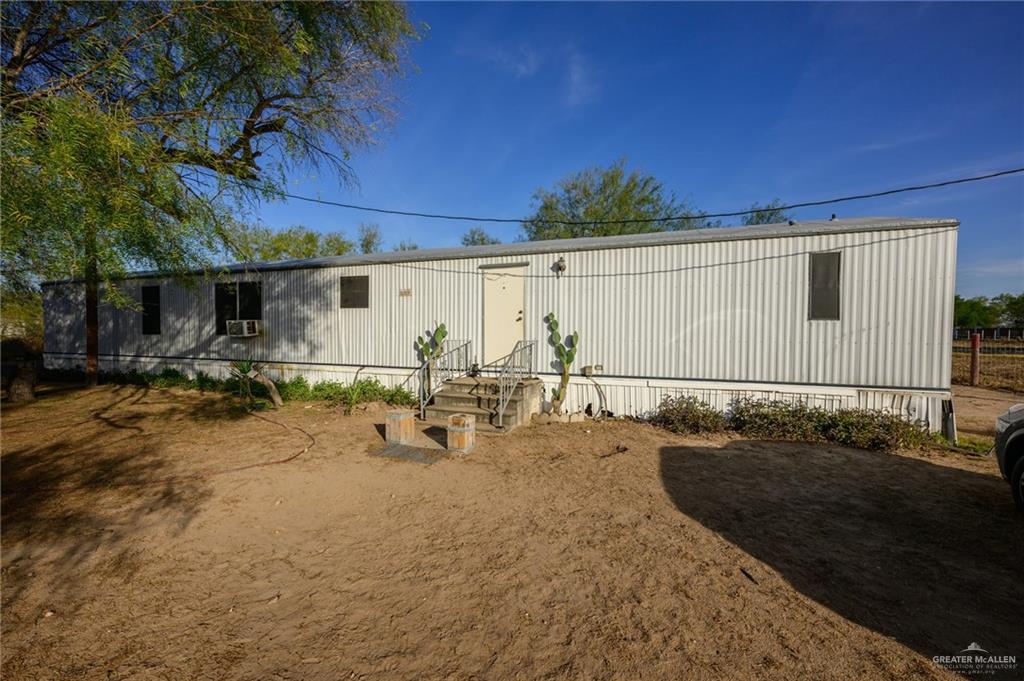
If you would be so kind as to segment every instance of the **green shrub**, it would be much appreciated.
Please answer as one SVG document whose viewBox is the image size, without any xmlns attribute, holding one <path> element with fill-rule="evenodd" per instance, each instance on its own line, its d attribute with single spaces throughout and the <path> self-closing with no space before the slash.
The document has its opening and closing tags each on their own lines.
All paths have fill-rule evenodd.
<svg viewBox="0 0 1024 681">
<path fill-rule="evenodd" d="M 312 399 L 312 392 L 310 387 L 304 376 L 299 375 L 288 380 L 284 380 L 277 383 L 278 392 L 283 400 L 288 401 L 304 401 Z"/>
<path fill-rule="evenodd" d="M 225 392 L 224 381 L 213 377 L 202 371 L 198 371 L 193 382 L 194 388 L 202 392 Z"/>
<path fill-rule="evenodd" d="M 158 375 L 145 374 L 148 384 L 160 388 L 177 387 L 188 388 L 192 387 L 192 381 L 186 376 L 174 368 L 166 367 Z"/>
<path fill-rule="evenodd" d="M 902 448 L 922 446 L 929 438 L 927 428 L 920 422 L 909 422 L 898 416 L 884 412 L 860 409 L 842 409 L 830 411 L 800 403 L 792 404 L 783 402 L 744 399 L 733 402 L 729 420 L 730 427 L 745 436 L 758 439 L 774 439 L 808 441 L 823 441 L 875 451 L 894 451 Z"/>
<path fill-rule="evenodd" d="M 694 396 L 665 396 L 655 411 L 648 419 L 652 424 L 676 433 L 693 433 L 716 432 L 723 430 L 726 424 L 726 420 L 722 414 Z"/>
<path fill-rule="evenodd" d="M 823 439 L 821 433 L 823 421 L 827 414 L 823 409 L 810 407 L 802 403 L 790 403 L 778 401 L 765 401 L 747 398 L 734 401 L 731 407 L 729 422 L 730 427 L 745 436 L 757 439 L 773 439 L 811 441 Z"/>
<path fill-rule="evenodd" d="M 416 404 L 416 397 L 410 392 L 401 387 L 388 388 L 373 378 L 362 379 L 349 384 L 336 381 L 321 381 L 311 387 L 303 375 L 275 383 L 283 401 L 306 401 L 315 400 L 326 401 L 334 405 L 344 405 L 348 412 L 357 404 L 378 401 L 404 406 Z M 199 371 L 194 379 L 190 379 L 179 371 L 169 367 L 164 369 L 158 374 L 145 373 L 134 370 L 103 373 L 103 381 L 108 383 L 166 388 L 173 387 L 198 390 L 206 392 L 243 393 L 248 397 L 248 391 L 236 375 L 222 380 Z M 262 384 L 252 381 L 248 388 L 254 398 L 266 398 L 270 395 Z M 235 367 L 244 372 L 248 368 L 244 362 Z M 81 379 L 82 373 L 77 371 L 72 379 Z"/>
<path fill-rule="evenodd" d="M 310 392 L 310 399 L 326 401 L 337 404 L 343 401 L 343 395 L 347 385 L 338 381 L 320 381 L 313 385 Z"/>
<path fill-rule="evenodd" d="M 821 436 L 831 442 L 863 449 L 882 451 L 894 451 L 902 448 L 919 447 L 929 440 L 929 433 L 925 424 L 918 422 L 909 422 L 895 415 L 883 412 L 859 409 L 841 409 L 828 414 L 822 423 Z"/>
<path fill-rule="evenodd" d="M 393 388 L 387 388 L 375 378 L 369 378 L 356 381 L 348 385 L 334 381 L 322 381 L 314 385 L 311 391 L 312 399 L 324 400 L 336 405 L 344 405 L 348 412 L 358 404 L 369 402 L 380 401 L 398 405 L 412 405 L 416 400 L 412 393 L 399 387 Z"/>
</svg>

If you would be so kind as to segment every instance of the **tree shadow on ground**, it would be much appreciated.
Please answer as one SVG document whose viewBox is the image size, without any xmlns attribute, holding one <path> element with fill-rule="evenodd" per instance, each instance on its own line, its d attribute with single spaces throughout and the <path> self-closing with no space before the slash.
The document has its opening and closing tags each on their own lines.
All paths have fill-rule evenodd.
<svg viewBox="0 0 1024 681">
<path fill-rule="evenodd" d="M 997 477 L 934 464 L 921 459 L 842 448 L 783 443 L 735 442 L 721 448 L 665 447 L 660 450 L 660 468 L 664 487 L 679 510 L 780 573 L 797 590 L 848 619 L 898 641 L 926 656 L 954 655 L 975 641 L 993 654 L 1024 655 L 1024 522 L 1014 513 L 1007 484 Z"/>
<path fill-rule="evenodd" d="M 178 400 L 173 395 L 136 386 L 116 386 L 75 404 L 40 403 L 33 411 L 22 410 L 12 419 L 5 412 L 5 434 L 0 495 L 0 518 L 4 550 L 4 603 L 11 603 L 28 584 L 17 568 L 18 561 L 47 561 L 52 567 L 46 571 L 55 591 L 73 596 L 76 580 L 103 567 L 87 562 L 100 553 L 106 563 L 123 566 L 126 556 L 133 555 L 132 540 L 154 530 L 177 534 L 186 529 L 210 494 L 209 485 L 201 479 L 187 479 L 191 472 L 160 440 L 143 430 L 147 419 L 181 420 L 183 429 L 194 419 L 237 417 L 231 403 L 215 396 Z"/>
</svg>

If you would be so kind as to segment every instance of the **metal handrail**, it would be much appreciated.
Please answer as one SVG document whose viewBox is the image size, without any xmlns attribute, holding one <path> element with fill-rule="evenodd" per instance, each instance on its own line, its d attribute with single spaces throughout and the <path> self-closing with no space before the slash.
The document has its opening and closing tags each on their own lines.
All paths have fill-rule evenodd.
<svg viewBox="0 0 1024 681">
<path fill-rule="evenodd" d="M 534 360 L 536 341 L 521 341 L 517 342 L 512 352 L 492 364 L 502 363 L 502 367 L 497 380 L 498 385 L 499 401 L 497 408 L 498 427 L 503 429 L 503 416 L 515 389 L 522 380 L 534 374 Z"/>
<path fill-rule="evenodd" d="M 435 359 L 424 361 L 418 371 L 420 386 L 419 394 L 420 408 L 420 417 L 425 419 L 425 410 L 428 403 L 432 398 L 444 385 L 446 381 L 468 374 L 472 367 L 471 350 L 471 341 L 465 340 L 445 340 L 441 347 L 444 352 Z"/>
</svg>

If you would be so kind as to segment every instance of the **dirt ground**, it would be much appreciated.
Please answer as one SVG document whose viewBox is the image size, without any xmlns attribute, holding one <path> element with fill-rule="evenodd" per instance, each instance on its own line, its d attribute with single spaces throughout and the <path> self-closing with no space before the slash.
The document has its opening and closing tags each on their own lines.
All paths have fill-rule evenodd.
<svg viewBox="0 0 1024 681">
<path fill-rule="evenodd" d="M 935 451 L 887 455 L 836 447 L 673 436 L 640 423 L 614 422 L 526 427 L 507 436 L 484 437 L 466 458 L 426 457 L 427 463 L 381 457 L 383 413 L 372 410 L 347 417 L 322 405 L 294 405 L 259 416 L 241 414 L 222 396 L 129 387 L 53 391 L 32 405 L 4 408 L 2 430 L 2 673 L 4 679 L 858 679 L 958 678 L 931 661 L 977 642 L 993 654 L 1024 656 L 1024 526 L 991 459 Z"/>
<path fill-rule="evenodd" d="M 995 419 L 1012 405 L 1024 402 L 1024 394 L 962 385 L 953 385 L 954 407 L 958 433 L 990 437 L 994 437 Z"/>
</svg>

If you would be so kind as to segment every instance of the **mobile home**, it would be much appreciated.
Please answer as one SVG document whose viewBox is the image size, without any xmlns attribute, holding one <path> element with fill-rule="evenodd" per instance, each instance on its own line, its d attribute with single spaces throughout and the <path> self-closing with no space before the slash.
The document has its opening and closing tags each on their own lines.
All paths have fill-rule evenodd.
<svg viewBox="0 0 1024 681">
<path fill-rule="evenodd" d="M 565 406 L 571 410 L 603 408 L 620 415 L 647 413 L 667 394 L 692 394 L 723 410 L 737 397 L 806 401 L 826 408 L 859 407 L 890 410 L 939 430 L 950 410 L 951 338 L 957 223 L 954 219 L 867 218 L 394 252 L 227 266 L 216 273 L 197 273 L 191 285 L 181 285 L 160 273 L 140 273 L 122 282 L 123 289 L 141 303 L 134 309 L 100 305 L 100 369 L 155 371 L 171 366 L 187 373 L 223 374 L 230 360 L 257 359 L 277 378 L 303 374 L 310 380 L 374 377 L 391 386 L 407 382 L 421 363 L 414 340 L 441 322 L 477 364 L 494 370 L 521 341 L 536 341 L 533 371 L 548 389 L 557 385 L 558 373 L 544 318 L 554 311 L 565 331 L 579 330 L 579 349 Z M 45 360 L 47 367 L 82 367 L 85 361 L 84 285 L 68 280 L 44 284 Z"/>
</svg>

